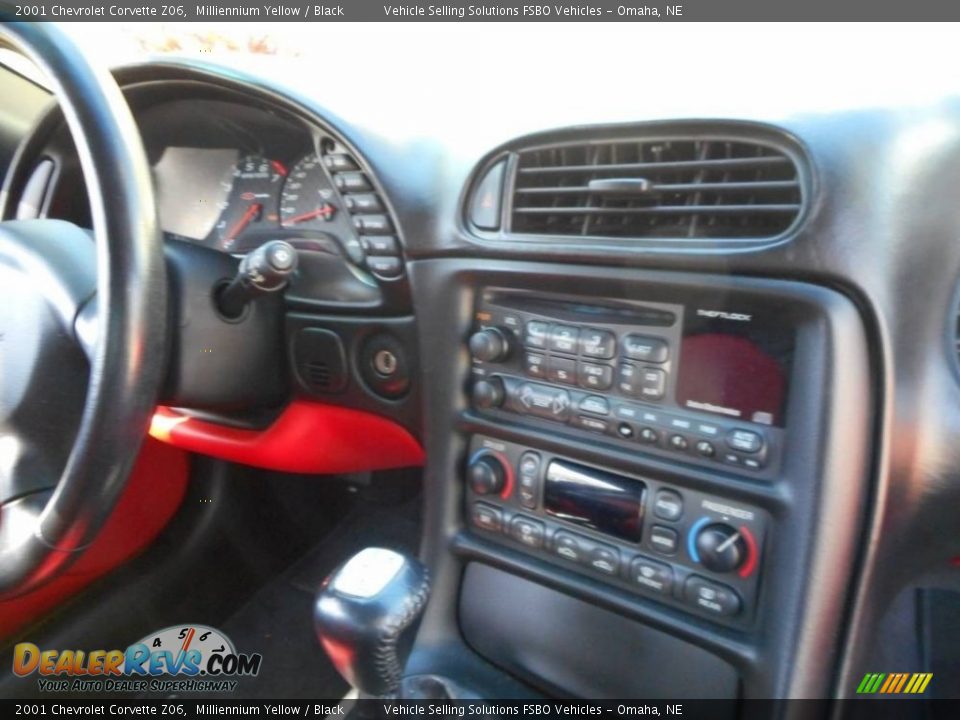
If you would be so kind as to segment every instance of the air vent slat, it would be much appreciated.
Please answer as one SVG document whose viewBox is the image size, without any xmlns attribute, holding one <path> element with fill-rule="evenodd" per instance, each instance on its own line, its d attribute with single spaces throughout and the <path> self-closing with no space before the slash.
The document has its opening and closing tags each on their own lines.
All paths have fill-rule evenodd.
<svg viewBox="0 0 960 720">
<path fill-rule="evenodd" d="M 547 167 L 522 167 L 518 169 L 519 174 L 524 175 L 588 173 L 597 172 L 620 171 L 641 173 L 653 170 L 697 170 L 702 168 L 713 170 L 762 168 L 770 166 L 791 165 L 791 161 L 786 156 L 778 157 L 760 157 L 739 159 L 721 160 L 636 163 L 626 163 L 595 165 L 571 165 Z"/>
<path fill-rule="evenodd" d="M 774 238 L 789 230 L 802 211 L 804 196 L 800 173 L 794 158 L 773 144 L 737 139 L 675 137 L 575 143 L 518 151 L 514 174 L 509 233 L 519 235 L 637 238 L 734 240 Z"/>
<path fill-rule="evenodd" d="M 520 214 L 559 214 L 568 215 L 575 214 L 610 215 L 658 214 L 685 214 L 702 213 L 733 214 L 750 212 L 779 214 L 778 213 L 796 214 L 800 208 L 800 204 L 787 204 L 785 205 L 692 205 L 637 207 L 626 207 L 622 208 L 585 206 L 577 207 L 553 207 L 549 208 L 529 207 L 515 207 L 514 212 Z"/>
<path fill-rule="evenodd" d="M 700 192 L 704 191 L 719 192 L 752 191 L 774 191 L 799 189 L 800 185 L 795 181 L 779 181 L 761 182 L 699 183 L 664 184 L 654 184 L 653 192 Z M 517 188 L 516 194 L 520 195 L 543 194 L 579 194 L 584 193 L 614 195 L 622 194 L 615 190 L 609 191 L 593 189 L 586 186 L 553 186 L 549 187 L 539 187 Z"/>
</svg>

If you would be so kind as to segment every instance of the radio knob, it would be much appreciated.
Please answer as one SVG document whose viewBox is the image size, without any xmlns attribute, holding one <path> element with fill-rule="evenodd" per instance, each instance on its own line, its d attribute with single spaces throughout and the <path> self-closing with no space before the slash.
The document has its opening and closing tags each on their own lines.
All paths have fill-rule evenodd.
<svg viewBox="0 0 960 720">
<path fill-rule="evenodd" d="M 472 398 L 474 406 L 481 409 L 487 409 L 500 407 L 504 401 L 505 395 L 505 390 L 503 382 L 500 378 L 495 376 L 487 379 L 482 379 L 475 382 L 472 391 Z"/>
<path fill-rule="evenodd" d="M 508 358 L 512 349 L 508 331 L 504 331 L 498 328 L 490 327 L 474 333 L 469 340 L 469 350 L 473 358 L 485 362 L 500 362 Z"/>
<path fill-rule="evenodd" d="M 481 495 L 495 494 L 503 489 L 506 476 L 506 470 L 501 462 L 492 455 L 485 454 L 475 458 L 469 465 L 467 469 L 467 476 L 470 486 L 474 493 Z"/>
<path fill-rule="evenodd" d="M 741 535 L 740 531 L 724 523 L 713 523 L 701 529 L 696 536 L 695 545 L 703 566 L 712 571 L 720 573 L 733 571 L 740 567 L 746 559 L 747 553 L 747 546 Z"/>
</svg>

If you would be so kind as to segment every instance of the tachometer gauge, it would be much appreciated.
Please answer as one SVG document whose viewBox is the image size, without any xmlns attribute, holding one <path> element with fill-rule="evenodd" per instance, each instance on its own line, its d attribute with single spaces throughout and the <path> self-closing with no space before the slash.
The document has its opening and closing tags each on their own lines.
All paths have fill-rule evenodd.
<svg viewBox="0 0 960 720">
<path fill-rule="evenodd" d="M 236 248 L 238 238 L 245 233 L 258 229 L 277 225 L 278 217 L 275 209 L 282 182 L 287 173 L 282 164 L 257 155 L 249 155 L 241 158 L 235 165 L 229 178 L 223 181 L 231 187 L 215 231 L 218 248 L 229 251 Z"/>
<path fill-rule="evenodd" d="M 336 195 L 319 157 L 315 154 L 310 154 L 301 159 L 291 170 L 283 186 L 280 202 L 280 221 L 283 227 L 291 229 L 301 228 L 325 230 L 331 230 L 330 224 L 339 209 L 332 203 Z"/>
</svg>

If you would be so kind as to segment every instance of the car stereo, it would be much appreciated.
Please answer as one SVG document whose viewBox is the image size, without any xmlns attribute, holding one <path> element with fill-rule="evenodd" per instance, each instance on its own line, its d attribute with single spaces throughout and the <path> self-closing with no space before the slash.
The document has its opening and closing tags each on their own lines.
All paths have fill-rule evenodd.
<svg viewBox="0 0 960 720">
<path fill-rule="evenodd" d="M 769 520 L 766 512 L 751 505 L 677 485 L 646 473 L 642 476 L 628 475 L 513 442 L 477 435 L 471 438 L 466 470 L 466 511 L 469 525 L 485 537 L 609 584 L 729 625 L 748 625 L 754 613 L 762 553 Z"/>
<path fill-rule="evenodd" d="M 589 299 L 489 288 L 480 293 L 469 348 L 472 359 L 472 403 L 479 412 L 505 417 L 523 416 L 524 422 L 562 424 L 580 434 L 666 457 L 724 468 L 760 479 L 773 479 L 780 463 L 795 331 L 775 307 L 757 307 L 755 303 L 688 298 L 683 303 L 613 299 Z"/>
</svg>

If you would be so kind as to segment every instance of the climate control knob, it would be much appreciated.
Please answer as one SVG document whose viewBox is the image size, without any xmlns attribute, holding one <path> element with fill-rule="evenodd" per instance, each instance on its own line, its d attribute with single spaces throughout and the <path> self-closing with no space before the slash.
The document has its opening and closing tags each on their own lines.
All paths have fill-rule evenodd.
<svg viewBox="0 0 960 720">
<path fill-rule="evenodd" d="M 506 479 L 506 469 L 499 459 L 489 453 L 473 457 L 467 468 L 467 478 L 473 492 L 479 495 L 486 495 L 499 493 L 503 489 Z"/>
<path fill-rule="evenodd" d="M 509 331 L 505 331 L 495 327 L 487 327 L 473 334 L 469 340 L 469 350 L 473 358 L 485 362 L 500 362 L 508 358 L 512 349 Z"/>
<path fill-rule="evenodd" d="M 499 377 L 494 376 L 487 379 L 481 379 L 474 383 L 472 390 L 472 398 L 474 406 L 481 409 L 487 409 L 500 407 L 504 401 L 505 395 L 505 390 L 503 382 Z"/>
<path fill-rule="evenodd" d="M 696 536 L 694 543 L 701 564 L 709 570 L 720 573 L 733 571 L 741 567 L 746 559 L 748 550 L 747 546 L 739 530 L 724 523 L 712 523 L 700 529 Z"/>
</svg>

